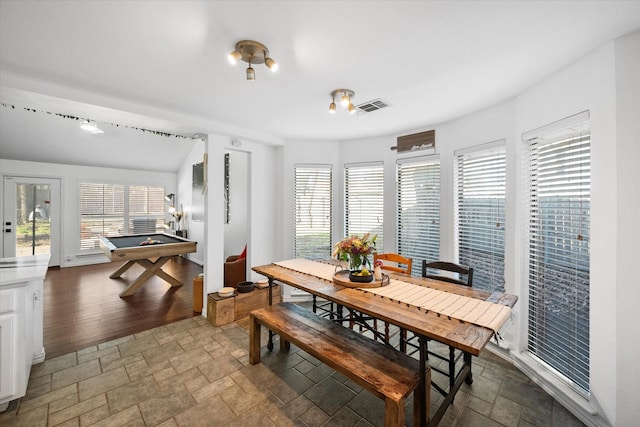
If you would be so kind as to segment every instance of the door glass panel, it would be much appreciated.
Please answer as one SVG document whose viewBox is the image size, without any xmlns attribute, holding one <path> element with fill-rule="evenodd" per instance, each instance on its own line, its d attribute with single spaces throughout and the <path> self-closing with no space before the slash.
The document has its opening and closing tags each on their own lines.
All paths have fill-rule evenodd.
<svg viewBox="0 0 640 427">
<path fill-rule="evenodd" d="M 51 229 L 50 214 L 50 207 L 51 189 L 49 184 L 16 184 L 16 213 L 17 225 L 16 229 L 17 233 L 16 238 L 16 256 L 24 256 L 50 253 L 50 233 Z"/>
</svg>

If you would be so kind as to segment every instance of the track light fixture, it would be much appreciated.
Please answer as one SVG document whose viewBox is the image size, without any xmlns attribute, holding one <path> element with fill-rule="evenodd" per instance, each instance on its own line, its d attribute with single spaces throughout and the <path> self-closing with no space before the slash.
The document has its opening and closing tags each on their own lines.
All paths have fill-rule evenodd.
<svg viewBox="0 0 640 427">
<path fill-rule="evenodd" d="M 356 112 L 356 109 L 350 100 L 355 96 L 355 92 L 349 89 L 337 89 L 331 92 L 332 101 L 329 107 L 329 113 L 334 114 L 336 111 L 336 105 L 335 101 L 337 95 L 338 96 L 343 107 L 348 110 L 349 113 L 352 114 Z"/>
<path fill-rule="evenodd" d="M 89 132 L 93 134 L 100 134 L 105 133 L 100 129 L 98 128 L 95 122 L 96 121 L 83 120 L 80 127 L 84 130 Z"/>
<path fill-rule="evenodd" d="M 335 114 L 336 110 L 335 97 L 336 96 L 332 94 L 332 101 L 329 108 L 329 113 L 334 114 Z"/>
<path fill-rule="evenodd" d="M 276 61 L 271 58 L 268 48 L 264 45 L 258 42 L 250 40 L 244 40 L 236 43 L 235 50 L 228 55 L 228 59 L 231 64 L 235 64 L 241 60 L 250 64 L 246 71 L 246 77 L 248 81 L 255 81 L 255 70 L 250 66 L 253 64 L 259 64 L 263 63 L 273 72 L 277 71 L 278 65 Z"/>
<path fill-rule="evenodd" d="M 249 66 L 246 71 L 246 79 L 249 81 L 255 81 L 255 72 L 253 68 L 251 66 L 251 59 L 249 62 Z"/>
</svg>

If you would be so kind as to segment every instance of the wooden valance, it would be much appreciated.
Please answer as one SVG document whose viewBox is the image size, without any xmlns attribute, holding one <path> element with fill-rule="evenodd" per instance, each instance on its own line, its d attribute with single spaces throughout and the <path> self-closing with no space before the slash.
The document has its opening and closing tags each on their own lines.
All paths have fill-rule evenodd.
<svg viewBox="0 0 640 427">
<path fill-rule="evenodd" d="M 398 153 L 410 151 L 414 151 L 435 148 L 435 129 L 423 132 L 407 135 L 397 137 L 397 145 L 395 148 L 398 152 Z"/>
</svg>

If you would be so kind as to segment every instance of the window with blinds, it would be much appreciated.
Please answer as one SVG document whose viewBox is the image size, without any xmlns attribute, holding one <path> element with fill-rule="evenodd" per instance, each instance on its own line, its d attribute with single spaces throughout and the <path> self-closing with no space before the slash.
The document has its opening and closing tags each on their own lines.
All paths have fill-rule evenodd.
<svg viewBox="0 0 640 427">
<path fill-rule="evenodd" d="M 578 390 L 586 394 L 589 390 L 590 345 L 589 341 L 590 225 L 590 137 L 589 112 L 585 112 L 524 135 L 523 139 L 528 146 L 529 181 L 528 276 L 529 291 L 528 338 L 528 351 L 565 377 Z"/>
<path fill-rule="evenodd" d="M 460 264 L 474 268 L 473 287 L 491 292 L 504 290 L 504 265 L 505 181 L 506 165 L 504 140 L 456 153 L 456 180 L 457 194 L 456 201 L 458 260 Z"/>
<path fill-rule="evenodd" d="M 440 247 L 440 163 L 438 158 L 405 160 L 397 163 L 397 231 L 398 253 L 404 256 L 413 258 L 414 264 L 423 260 L 438 260 Z M 420 275 L 420 268 L 412 268 L 412 275 Z"/>
<path fill-rule="evenodd" d="M 332 231 L 332 168 L 328 165 L 295 165 L 295 231 L 294 254 L 295 258 L 319 259 L 331 257 L 332 253 L 331 241 Z"/>
<path fill-rule="evenodd" d="M 124 198 L 125 190 L 125 185 L 85 183 L 80 183 L 80 250 L 89 250 L 99 248 L 99 239 L 104 236 L 115 236 L 123 234 L 125 219 Z"/>
<path fill-rule="evenodd" d="M 376 248 L 378 252 L 383 252 L 383 213 L 384 207 L 383 190 L 384 184 L 383 179 L 384 171 L 382 161 L 373 163 L 345 165 L 345 228 L 346 236 L 357 235 L 361 236 L 367 233 L 378 236 L 376 242 Z"/>
<path fill-rule="evenodd" d="M 129 199 L 128 211 L 129 215 L 129 226 L 130 234 L 154 233 L 163 231 L 164 216 L 165 208 L 164 187 L 138 186 L 132 185 L 128 187 Z"/>
<path fill-rule="evenodd" d="M 99 239 L 103 237 L 133 234 L 153 233 L 163 231 L 164 215 L 165 209 L 164 198 L 165 192 L 163 187 L 142 186 L 115 184 L 87 183 L 80 183 L 80 251 L 90 251 L 99 248 Z"/>
</svg>

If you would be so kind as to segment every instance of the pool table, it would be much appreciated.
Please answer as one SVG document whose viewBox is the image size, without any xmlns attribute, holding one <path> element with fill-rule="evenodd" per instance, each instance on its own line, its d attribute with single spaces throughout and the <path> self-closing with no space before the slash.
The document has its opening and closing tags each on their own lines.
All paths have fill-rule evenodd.
<svg viewBox="0 0 640 427">
<path fill-rule="evenodd" d="M 120 297 L 130 296 L 149 279 L 155 275 L 166 281 L 173 287 L 182 286 L 182 283 L 162 270 L 162 266 L 173 256 L 195 252 L 197 243 L 184 238 L 167 234 L 154 233 L 150 234 L 142 234 L 114 237 L 101 237 L 100 242 L 100 247 L 111 262 L 120 261 L 128 261 L 109 277 L 113 279 L 121 277 L 123 273 L 136 263 L 145 268 L 144 272 L 139 275 L 133 283 L 120 293 Z"/>
</svg>

